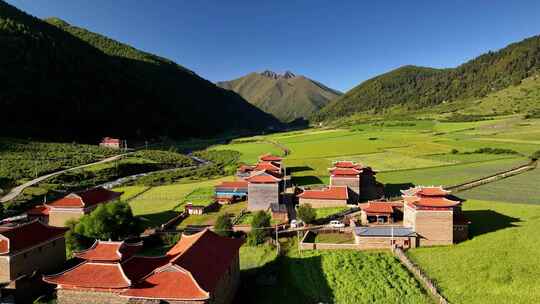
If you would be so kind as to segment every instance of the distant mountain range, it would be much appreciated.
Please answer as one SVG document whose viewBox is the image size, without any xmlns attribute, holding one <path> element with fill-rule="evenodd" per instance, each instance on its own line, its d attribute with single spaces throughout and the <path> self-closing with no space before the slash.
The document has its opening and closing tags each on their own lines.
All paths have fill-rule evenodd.
<svg viewBox="0 0 540 304">
<path fill-rule="evenodd" d="M 413 66 L 405 66 L 365 81 L 349 91 L 339 98 L 331 102 L 315 115 L 314 119 L 318 121 L 338 119 L 360 113 L 381 113 L 397 107 L 405 111 L 424 110 L 437 105 L 459 101 L 474 100 L 483 98 L 490 94 L 512 86 L 518 86 L 526 77 L 537 77 L 540 70 L 540 36 L 535 36 L 517 43 L 513 43 L 498 51 L 486 53 L 455 68 L 441 69 Z M 540 108 L 540 100 L 536 105 Z"/>
<path fill-rule="evenodd" d="M 70 140 L 93 139 L 105 136 L 128 138 L 145 138 L 163 136 L 178 138 L 212 136 L 222 133 L 261 130 L 282 125 L 277 119 L 253 106 L 237 94 L 220 88 L 189 70 L 169 60 L 139 50 L 106 37 L 69 24 L 57 18 L 42 20 L 31 16 L 0 0 L 0 133 L 6 135 Z"/>
<path fill-rule="evenodd" d="M 264 111 L 275 116 L 283 122 L 289 122 L 299 119 L 306 119 L 330 102 L 332 100 L 342 95 L 342 93 L 301 75 L 296 75 L 288 70 L 282 74 L 267 70 L 261 73 L 252 73 L 237 79 L 229 81 L 218 82 L 217 85 L 223 88 L 236 92 L 252 104 Z"/>
</svg>

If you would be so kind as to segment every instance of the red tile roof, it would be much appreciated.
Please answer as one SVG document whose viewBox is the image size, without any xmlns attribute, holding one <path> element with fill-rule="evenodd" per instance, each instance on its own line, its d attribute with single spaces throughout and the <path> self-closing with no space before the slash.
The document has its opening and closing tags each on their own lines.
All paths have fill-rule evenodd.
<svg viewBox="0 0 540 304">
<path fill-rule="evenodd" d="M 255 170 L 260 171 L 268 170 L 271 171 L 279 171 L 281 170 L 280 167 L 270 162 L 261 162 L 256 165 Z"/>
<path fill-rule="evenodd" d="M 243 172 L 249 172 L 254 170 L 254 166 L 245 165 L 241 165 L 238 170 L 238 171 Z"/>
<path fill-rule="evenodd" d="M 422 208 L 422 207 L 429 208 L 449 208 L 457 206 L 462 203 L 459 201 L 455 201 L 442 197 L 405 197 L 405 201 L 411 205 Z"/>
<path fill-rule="evenodd" d="M 179 253 L 171 262 L 189 271 L 201 287 L 207 291 L 213 293 L 219 280 L 224 274 L 237 256 L 239 249 L 243 242 L 242 240 L 228 238 L 219 236 L 208 229 L 193 235 L 183 235 L 177 247 L 176 245 L 168 254 Z"/>
<path fill-rule="evenodd" d="M 115 262 L 104 263 L 84 262 L 73 268 L 56 275 L 43 277 L 44 281 L 57 285 L 61 288 L 123 289 L 121 296 L 131 298 L 141 298 L 171 300 L 204 300 L 209 298 L 209 293 L 215 292 L 217 284 L 238 256 L 239 249 L 242 244 L 242 240 L 221 237 L 207 229 L 196 234 L 190 235 L 183 235 L 180 241 L 164 257 L 142 257 L 134 256 L 121 263 Z"/>
<path fill-rule="evenodd" d="M 282 180 L 269 172 L 267 171 L 263 171 L 244 179 L 250 183 L 276 183 Z"/>
<path fill-rule="evenodd" d="M 330 171 L 333 176 L 357 176 L 362 172 L 358 170 L 353 168 L 334 168 L 336 169 L 331 169 Z"/>
<path fill-rule="evenodd" d="M 351 161 L 338 161 L 334 163 L 334 167 L 337 168 L 354 168 L 360 170 L 362 167 L 362 165 L 356 163 Z"/>
<path fill-rule="evenodd" d="M 43 205 L 38 205 L 27 211 L 26 212 L 27 215 L 32 216 L 48 216 L 49 214 L 49 210 L 50 210 L 47 206 Z"/>
<path fill-rule="evenodd" d="M 344 200 L 348 200 L 348 188 L 345 186 L 331 186 L 328 188 L 317 190 L 305 190 L 301 193 L 296 197 L 307 199 L 321 199 Z"/>
<path fill-rule="evenodd" d="M 100 187 L 84 191 L 70 194 L 65 197 L 47 204 L 46 205 L 50 207 L 57 208 L 85 208 L 117 199 L 122 195 L 122 192 L 116 192 L 105 189 Z"/>
<path fill-rule="evenodd" d="M 404 196 L 413 196 L 417 195 L 424 196 L 445 196 L 449 194 L 451 192 L 444 189 L 440 186 L 437 187 L 433 186 L 428 187 L 424 186 L 417 186 L 404 190 L 400 191 L 402 192 Z"/>
<path fill-rule="evenodd" d="M 68 229 L 61 227 L 53 227 L 43 224 L 38 221 L 31 222 L 16 226 L 10 227 L 0 227 L 0 254 L 12 253 L 32 247 L 50 240 L 53 240 L 63 236 Z"/>
<path fill-rule="evenodd" d="M 66 286 L 88 288 L 124 289 L 130 286 L 131 282 L 125 274 L 120 264 L 116 263 L 106 263 L 84 262 L 57 275 L 44 276 L 43 280 L 48 283 Z"/>
<path fill-rule="evenodd" d="M 82 251 L 73 253 L 75 256 L 82 259 L 94 261 L 117 261 L 124 260 L 132 256 L 142 248 L 142 242 L 132 244 L 123 242 L 114 242 L 96 241 L 89 249 Z"/>
<path fill-rule="evenodd" d="M 232 189 L 240 188 L 244 188 L 248 187 L 248 182 L 246 181 L 224 181 L 214 187 L 217 188 L 234 188 Z"/>
<path fill-rule="evenodd" d="M 106 137 L 102 139 L 101 143 L 114 144 L 118 144 L 120 143 L 120 139 L 108 137 Z"/>
<path fill-rule="evenodd" d="M 370 202 L 361 207 L 361 209 L 367 213 L 375 213 L 392 214 L 394 210 L 393 209 L 394 205 L 393 203 L 385 202 Z"/>
<path fill-rule="evenodd" d="M 283 160 L 281 159 L 283 158 L 269 154 L 265 154 L 267 155 L 262 155 L 260 158 L 261 161 L 275 161 L 279 162 Z"/>
<path fill-rule="evenodd" d="M 161 271 L 153 273 L 142 282 L 137 284 L 133 287 L 122 293 L 122 297 L 151 299 L 170 300 L 180 300 L 192 301 L 199 300 L 203 301 L 209 298 L 209 293 L 202 289 L 197 283 L 190 273 L 180 267 L 170 266 Z"/>
</svg>

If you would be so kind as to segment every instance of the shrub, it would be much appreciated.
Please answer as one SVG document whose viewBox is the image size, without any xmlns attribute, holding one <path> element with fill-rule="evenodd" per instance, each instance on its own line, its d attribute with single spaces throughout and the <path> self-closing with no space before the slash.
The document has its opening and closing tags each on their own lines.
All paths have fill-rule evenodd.
<svg viewBox="0 0 540 304">
<path fill-rule="evenodd" d="M 540 118 L 540 109 L 535 109 L 530 111 L 523 117 L 526 119 L 531 119 Z"/>
<path fill-rule="evenodd" d="M 270 222 L 271 220 L 270 215 L 263 211 L 257 211 L 253 216 L 251 223 L 251 230 L 248 235 L 247 241 L 248 245 L 253 246 L 263 243 L 265 239 L 268 235 L 268 230 L 264 228 L 270 227 Z"/>
<path fill-rule="evenodd" d="M 458 154 L 459 152 L 460 151 L 456 149 L 452 149 L 451 152 L 451 154 Z"/>
<path fill-rule="evenodd" d="M 529 157 L 533 160 L 539 160 L 540 158 L 540 150 L 539 150 L 535 152 Z"/>
<path fill-rule="evenodd" d="M 312 223 L 316 218 L 316 213 L 315 211 L 310 204 L 303 204 L 305 205 L 300 205 L 297 210 L 297 214 L 298 216 L 303 222 L 308 223 Z"/>
<path fill-rule="evenodd" d="M 496 148 L 484 147 L 485 148 L 480 148 L 474 151 L 473 152 L 473 153 L 478 154 L 518 154 L 518 152 L 511 149 Z"/>
<path fill-rule="evenodd" d="M 216 220 L 216 222 L 214 226 L 214 230 L 217 234 L 222 236 L 229 237 L 232 235 L 232 229 L 233 227 L 230 216 L 228 213 L 227 213 L 220 215 Z"/>
<path fill-rule="evenodd" d="M 88 247 L 92 239 L 107 240 L 113 240 L 117 241 L 133 235 L 138 235 L 140 231 L 138 218 L 134 217 L 130 207 L 127 203 L 118 201 L 106 204 L 99 205 L 95 210 L 81 218 L 78 222 L 70 221 L 66 223 L 70 229 L 69 233 L 66 236 L 68 251 L 79 250 Z"/>
</svg>

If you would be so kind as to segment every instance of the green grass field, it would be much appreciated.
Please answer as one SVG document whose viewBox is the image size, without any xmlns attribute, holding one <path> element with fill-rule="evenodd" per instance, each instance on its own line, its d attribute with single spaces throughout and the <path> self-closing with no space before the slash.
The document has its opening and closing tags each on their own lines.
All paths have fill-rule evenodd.
<svg viewBox="0 0 540 304">
<path fill-rule="evenodd" d="M 325 218 L 331 215 L 339 213 L 349 209 L 348 207 L 328 207 L 326 208 L 316 208 L 314 209 L 316 213 L 316 219 L 320 219 Z"/>
<path fill-rule="evenodd" d="M 242 285 L 238 292 L 236 302 L 247 303 L 425 303 L 432 303 L 424 293 L 417 282 L 407 271 L 390 253 L 364 252 L 346 250 L 342 251 L 309 251 L 297 252 L 294 241 L 285 255 L 277 257 L 274 248 L 267 245 L 256 247 L 241 247 L 240 258 L 242 270 Z"/>
<path fill-rule="evenodd" d="M 134 214 L 142 219 L 145 227 L 152 227 L 160 225 L 173 217 L 181 211 L 185 203 L 185 197 L 190 194 L 194 190 L 199 188 L 210 187 L 224 180 L 231 180 L 231 177 L 190 183 L 182 183 L 153 187 L 150 188 L 142 186 L 128 186 L 115 188 L 114 191 L 121 191 L 125 192 L 121 198 L 123 200 L 128 200 L 132 209 Z M 135 196 L 138 195 L 136 198 L 129 200 Z"/>
<path fill-rule="evenodd" d="M 247 207 L 247 202 L 241 202 L 233 204 L 227 205 L 222 205 L 218 210 L 210 212 L 200 215 L 191 215 L 180 223 L 179 227 L 183 228 L 191 225 L 195 226 L 204 225 L 214 225 L 215 222 L 220 215 L 225 214 L 236 215 L 240 213 L 241 211 Z"/>
<path fill-rule="evenodd" d="M 472 239 L 453 246 L 419 248 L 409 251 L 409 255 L 426 271 L 428 275 L 436 281 L 444 296 L 448 298 L 451 303 L 536 303 L 540 297 L 540 254 L 540 233 L 540 206 L 525 205 L 496 202 L 470 200 L 465 203 L 463 208 L 466 214 L 472 222 L 471 229 Z"/>
</svg>

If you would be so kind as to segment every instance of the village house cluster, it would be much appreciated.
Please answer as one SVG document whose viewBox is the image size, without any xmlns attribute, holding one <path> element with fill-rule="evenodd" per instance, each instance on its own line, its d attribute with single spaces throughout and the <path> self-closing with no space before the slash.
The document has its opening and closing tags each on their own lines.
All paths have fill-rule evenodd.
<svg viewBox="0 0 540 304">
<path fill-rule="evenodd" d="M 76 253 L 70 267 L 66 267 L 65 226 L 68 220 L 77 220 L 93 211 L 99 205 L 117 201 L 122 193 L 98 187 L 70 194 L 57 200 L 34 207 L 27 212 L 28 222 L 0 225 L 0 296 L 11 296 L 22 302 L 55 285 L 59 304 L 91 303 L 231 303 L 239 284 L 239 249 L 243 241 L 219 236 L 207 228 L 195 234 L 185 235 L 163 256 L 151 257 L 141 255 L 142 242 L 116 242 L 97 240 L 89 249 Z M 270 154 L 261 156 L 257 164 L 239 166 L 235 181 L 226 181 L 216 185 L 213 205 L 234 203 L 247 200 L 248 211 L 266 211 L 282 223 L 294 218 L 295 206 L 309 204 L 314 208 L 349 207 L 355 211 L 347 216 L 358 249 L 409 248 L 420 246 L 447 245 L 468 239 L 468 221 L 461 210 L 462 201 L 443 188 L 418 186 L 403 191 L 400 199 L 389 201 L 383 200 L 383 186 L 375 179 L 376 171 L 350 161 L 337 161 L 329 171 L 329 185 L 319 189 L 293 187 L 282 158 Z M 205 213 L 209 207 L 187 204 L 186 213 L 195 215 Z"/>
</svg>

